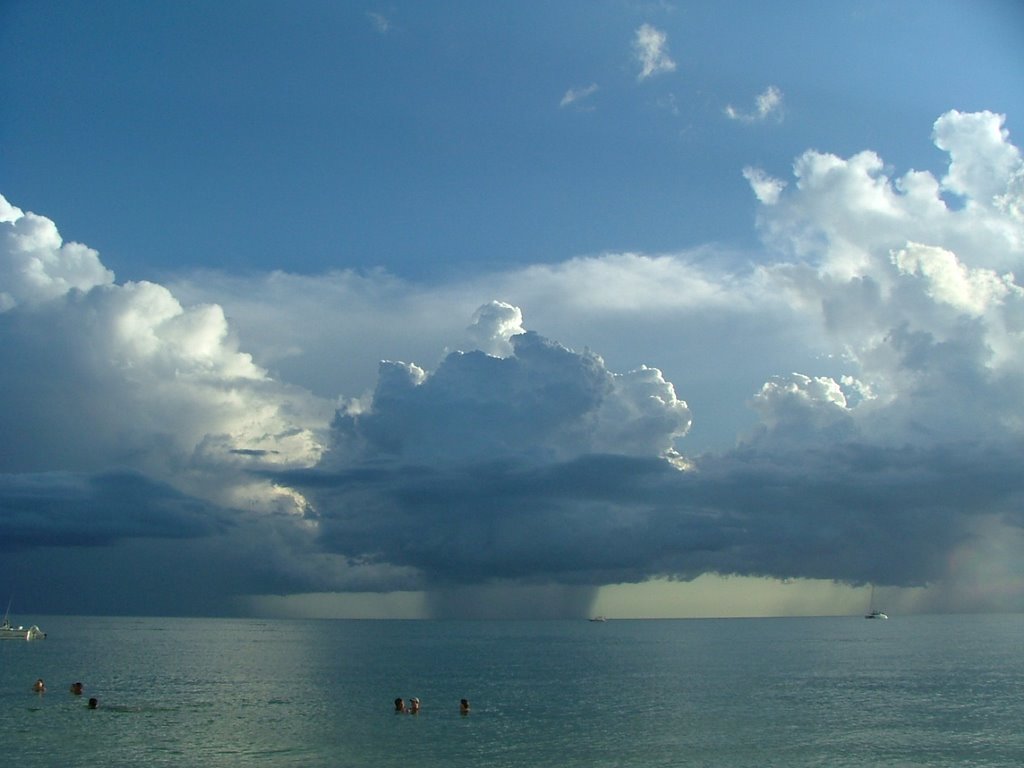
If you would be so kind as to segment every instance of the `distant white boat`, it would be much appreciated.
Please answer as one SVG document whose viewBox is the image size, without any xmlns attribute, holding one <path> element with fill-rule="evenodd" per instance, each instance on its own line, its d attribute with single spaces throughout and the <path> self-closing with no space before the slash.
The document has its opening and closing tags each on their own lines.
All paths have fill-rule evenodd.
<svg viewBox="0 0 1024 768">
<path fill-rule="evenodd" d="M 865 614 L 865 619 L 888 619 L 887 614 L 874 608 L 874 588 L 872 585 L 869 607 L 869 612 Z"/>
<path fill-rule="evenodd" d="M 0 624 L 0 640 L 4 639 L 31 640 L 43 639 L 47 636 L 38 626 L 34 625 L 29 627 L 15 626 L 11 624 L 9 615 L 10 611 L 10 602 Z"/>
<path fill-rule="evenodd" d="M 595 616 L 589 619 L 590 622 L 606 622 L 607 620 L 606 616 L 602 616 L 598 615 L 600 616 Z"/>
</svg>

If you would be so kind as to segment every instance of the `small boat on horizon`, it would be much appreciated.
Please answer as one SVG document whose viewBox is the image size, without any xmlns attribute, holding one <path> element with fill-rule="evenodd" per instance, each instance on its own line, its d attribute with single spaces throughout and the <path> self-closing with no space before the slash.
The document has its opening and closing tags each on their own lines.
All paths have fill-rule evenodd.
<svg viewBox="0 0 1024 768">
<path fill-rule="evenodd" d="M 608 619 L 604 616 L 600 615 L 599 616 L 595 616 L 590 618 L 589 621 L 592 622 L 606 622 L 607 620 Z"/>
</svg>

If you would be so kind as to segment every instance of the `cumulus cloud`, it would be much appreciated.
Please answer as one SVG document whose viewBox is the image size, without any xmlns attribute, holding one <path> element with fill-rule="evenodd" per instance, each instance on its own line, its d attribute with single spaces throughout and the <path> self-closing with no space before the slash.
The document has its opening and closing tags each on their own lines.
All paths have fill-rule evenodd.
<svg viewBox="0 0 1024 768">
<path fill-rule="evenodd" d="M 315 465 L 323 451 L 329 403 L 273 379 L 239 348 L 220 306 L 211 303 L 184 307 L 166 287 L 148 282 L 116 283 L 93 249 L 62 241 L 54 223 L 42 216 L 22 212 L 2 199 L 0 274 L 4 305 L 0 315 L 0 386 L 5 394 L 0 411 L 3 528 L 7 546 L 71 543 L 93 546 L 137 538 L 196 538 L 218 534 L 232 518 L 230 509 L 304 517 L 305 503 L 298 494 L 254 474 L 253 470 Z"/>
<path fill-rule="evenodd" d="M 794 162 L 794 182 L 778 204 L 761 210 L 760 225 L 767 244 L 794 260 L 811 262 L 835 275 L 853 275 L 884 266 L 890 250 L 904 247 L 908 241 L 944 247 L 968 267 L 981 267 L 1004 272 L 1019 266 L 1024 247 L 1020 202 L 1023 193 L 1021 152 L 1009 142 L 1004 116 L 986 112 L 966 115 L 955 111 L 941 116 L 934 125 L 935 145 L 949 153 L 949 173 L 940 181 L 928 172 L 911 170 L 896 178 L 890 178 L 883 159 L 869 149 L 847 158 L 811 149 Z M 945 196 L 951 193 L 961 198 L 962 205 L 949 205 Z M 751 169 L 751 175 L 762 183 L 771 177 Z"/>
<path fill-rule="evenodd" d="M 372 391 L 380 358 L 412 360 L 429 371 L 441 361 L 445 348 L 479 349 L 497 356 L 508 356 L 509 347 L 470 320 L 487 297 L 504 296 L 529 309 L 533 323 L 549 337 L 577 349 L 595 346 L 614 369 L 627 370 L 657 360 L 668 378 L 711 374 L 706 365 L 691 365 L 692 356 L 726 355 L 734 378 L 714 383 L 714 390 L 735 386 L 739 402 L 775 370 L 764 360 L 768 351 L 754 334 L 789 333 L 792 326 L 788 302 L 766 291 L 742 254 L 723 254 L 708 247 L 668 254 L 605 253 L 466 278 L 441 285 L 424 285 L 400 280 L 386 274 L 342 272 L 310 276 L 275 273 L 255 277 L 208 273 L 173 284 L 174 293 L 193 303 L 220 301 L 238 331 L 239 340 L 261 365 L 271 370 L 287 371 L 287 380 L 309 387 L 322 397 L 359 396 Z M 792 338 L 782 344 L 797 357 L 786 357 L 786 370 L 810 358 Z M 320 322 L 310 325 L 304 310 L 315 305 Z M 730 340 L 728 346 L 711 342 L 725 334 Z M 735 433 L 725 431 L 720 436 L 728 445 Z M 706 429 L 713 425 L 706 415 L 698 423 Z M 742 418 L 743 407 L 728 410 Z M 664 343 L 670 329 L 673 343 Z"/>
<path fill-rule="evenodd" d="M 96 251 L 77 243 L 64 243 L 52 221 L 31 213 L 25 214 L 0 195 L 0 223 L 2 230 L 4 259 L 0 263 L 0 312 L 12 309 L 20 304 L 33 304 L 67 294 L 72 290 L 84 291 L 113 282 L 113 274 L 102 265 Z"/>
<path fill-rule="evenodd" d="M 889 439 L 982 439 L 994 429 L 1001 433 L 1007 424 L 1021 423 L 1011 403 L 1021 388 L 1022 290 L 1013 270 L 1021 268 L 1023 223 L 1011 212 L 1019 196 L 1015 186 L 1022 160 L 1001 129 L 1003 118 L 989 113 L 967 115 L 951 112 L 936 121 L 936 140 L 951 153 L 950 167 L 986 167 L 990 172 L 967 183 L 972 174 L 959 172 L 956 190 L 977 192 L 981 198 L 969 197 L 963 206 L 948 207 L 941 195 L 943 185 L 928 173 L 912 171 L 894 180 L 885 175 L 881 159 L 867 151 L 846 159 L 814 152 L 804 153 L 793 168 L 797 179 L 773 204 L 762 209 L 760 223 L 767 240 L 790 258 L 786 263 L 765 269 L 767 275 L 818 323 L 876 397 L 859 408 L 861 421 L 877 436 Z M 979 134 L 979 125 L 987 126 L 977 142 L 966 140 Z"/>
<path fill-rule="evenodd" d="M 621 375 L 608 370 L 601 358 L 591 352 L 575 352 L 529 331 L 512 334 L 522 322 L 519 309 L 495 301 L 478 310 L 476 328 L 486 321 L 511 352 L 507 357 L 495 357 L 479 350 L 450 353 L 431 374 L 413 363 L 384 362 L 370 410 L 346 408 L 335 417 L 333 457 L 344 456 L 346 462 L 388 458 L 411 464 L 447 465 L 453 463 L 502 460 L 540 462 L 561 461 L 587 453 L 664 456 L 674 449 L 674 439 L 687 433 L 691 420 L 689 409 L 657 369 L 644 367 Z"/>
<path fill-rule="evenodd" d="M 184 307 L 166 287 L 150 282 L 115 283 L 92 249 L 62 242 L 52 221 L 32 214 L 20 214 L 3 223 L 4 288 L 8 306 L 0 316 L 4 378 L 8 397 L 4 412 L 7 427 L 17 434 L 37 433 L 38 437 L 8 464 L 44 464 L 54 450 L 69 469 L 76 469 L 115 459 L 125 465 L 156 471 L 167 478 L 182 466 L 231 466 L 242 456 L 256 457 L 270 465 L 307 465 L 317 461 L 321 449 L 313 426 L 323 405 L 306 394 L 275 381 L 238 346 L 221 307 L 213 303 Z M 66 423 L 77 425 L 71 440 L 58 438 Z"/>
<path fill-rule="evenodd" d="M 0 316 L 2 374 L 6 396 L 3 420 L 10 436 L 33 437 L 4 462 L 9 466 L 44 469 L 53 456 L 60 456 L 63 469 L 93 469 L 111 461 L 169 478 L 184 469 L 226 469 L 241 464 L 301 465 L 316 462 L 321 450 L 315 427 L 318 409 L 323 408 L 306 394 L 272 381 L 247 355 L 236 350 L 222 310 L 214 305 L 183 308 L 165 288 L 151 283 L 130 283 L 57 298 L 48 307 L 13 308 Z M 235 448 L 259 451 L 259 456 L 236 453 Z"/>
<path fill-rule="evenodd" d="M 995 306 L 1005 306 L 1007 302 L 1019 301 L 1022 290 L 1011 273 L 1001 275 L 990 269 L 971 269 L 960 263 L 955 254 L 942 248 L 909 242 L 905 248 L 893 253 L 893 261 L 900 274 L 923 278 L 922 288 L 934 302 L 946 305 L 963 315 L 972 316 L 982 316 L 988 308 Z"/>
<path fill-rule="evenodd" d="M 519 308 L 502 301 L 492 301 L 478 308 L 474 314 L 472 322 L 468 330 L 478 349 L 497 357 L 509 357 L 513 352 L 512 337 L 524 333 L 522 312 Z"/>
<path fill-rule="evenodd" d="M 747 165 L 742 172 L 743 176 L 747 180 L 759 202 L 765 205 L 774 205 L 785 188 L 786 182 L 771 177 L 762 170 Z"/>
<path fill-rule="evenodd" d="M 436 588 L 436 612 L 509 585 L 565 586 L 563 609 L 582 613 L 594 585 L 717 573 L 933 586 L 944 607 L 965 608 L 964 563 L 981 556 L 1009 581 L 984 607 L 1024 608 L 1021 556 L 1024 365 L 1022 162 L 998 114 L 949 112 L 934 123 L 933 140 L 950 156 L 947 175 L 894 171 L 869 149 L 848 157 L 810 150 L 796 159 L 791 179 L 776 179 L 756 168 L 743 171 L 759 202 L 758 225 L 771 256 L 755 264 L 714 249 L 672 254 L 601 254 L 433 286 L 413 286 L 385 275 L 263 276 L 257 281 L 215 275 L 171 287 L 115 282 L 92 251 L 65 246 L 49 224 L 2 203 L 5 244 L 0 327 L 4 477 L 0 490 L 10 563 L 52 540 L 69 552 L 77 541 L 173 569 L 174 551 L 205 555 L 209 576 L 225 593 Z M 281 382 L 268 363 L 297 377 L 308 358 L 329 360 L 339 402 Z M 691 443 L 702 419 L 726 423 L 746 407 L 750 417 L 734 441 L 695 451 Z M 366 386 L 351 373 L 377 352 L 386 359 Z M 321 335 L 309 332 L 309 305 L 326 307 Z M 105 503 L 129 485 L 140 505 Z M 222 291 L 236 330 L 210 293 Z"/>
<path fill-rule="evenodd" d="M 834 443 L 852 437 L 852 422 L 845 391 L 840 384 L 830 377 L 824 376 L 811 377 L 795 373 L 787 376 L 775 376 L 764 384 L 760 392 L 753 398 L 753 405 L 761 415 L 763 427 L 766 431 L 783 434 L 792 443 L 806 445 L 808 441 Z"/>
<path fill-rule="evenodd" d="M 1021 220 L 1021 200 L 1024 195 L 1024 169 L 1019 149 L 1009 141 L 1009 132 L 1004 128 L 1005 117 L 988 112 L 964 113 L 954 110 L 935 120 L 933 135 L 936 146 L 950 154 L 951 160 L 948 171 L 942 182 L 943 188 L 966 198 L 967 204 L 984 208 L 991 207 L 1006 213 L 1019 224 Z"/>
<path fill-rule="evenodd" d="M 774 85 L 770 85 L 755 98 L 755 103 L 753 111 L 743 111 L 736 108 L 731 105 L 727 105 L 724 110 L 726 116 L 730 119 L 746 123 L 760 122 L 769 118 L 782 119 L 783 101 L 783 95 L 780 89 Z"/>
<path fill-rule="evenodd" d="M 820 578 L 914 586 L 948 582 L 951 553 L 992 550 L 988 537 L 1020 528 L 1022 489 L 1015 470 L 1024 441 L 1018 403 L 1024 391 L 1021 285 L 1003 266 L 1021 265 L 1014 216 L 1015 153 L 995 143 L 958 144 L 946 136 L 953 158 L 969 156 L 1003 179 L 975 179 L 969 188 L 985 191 L 984 203 L 950 207 L 942 201 L 942 183 L 919 171 L 891 180 L 874 152 L 845 157 L 806 152 L 794 165 L 795 184 L 747 172 L 762 204 L 759 224 L 779 257 L 749 272 L 706 274 L 708 287 L 680 300 L 736 321 L 749 307 L 754 315 L 782 317 L 778 304 L 790 307 L 792 324 L 814 327 L 817 341 L 832 351 L 825 371 L 776 372 L 748 397 L 759 422 L 731 449 L 665 461 L 685 449 L 690 414 L 658 369 L 615 375 L 595 355 L 571 351 L 522 328 L 522 316 L 507 304 L 485 305 L 477 316 L 481 342 L 508 340 L 512 354 L 452 353 L 433 371 L 406 363 L 385 363 L 370 409 L 337 414 L 334 453 L 342 465 L 291 478 L 321 511 L 325 546 L 347 557 L 377 558 L 419 571 L 427 584 L 465 584 L 497 579 L 592 584 L 666 576 L 686 579 L 704 572 Z M 628 263 L 635 280 L 656 262 L 619 255 L 536 269 L 550 282 L 569 270 L 576 281 Z M 668 275 L 699 275 L 671 259 L 660 263 Z M 997 115 L 963 118 L 969 134 L 979 119 L 990 127 L 1002 125 Z M 615 280 L 618 302 L 645 294 Z M 609 313 L 616 303 L 580 290 Z M 952 112 L 937 123 L 948 133 Z"/>
<path fill-rule="evenodd" d="M 649 24 L 644 23 L 634 31 L 633 49 L 635 57 L 640 66 L 639 80 L 644 80 L 659 74 L 671 72 L 676 69 L 676 62 L 669 56 L 667 34 Z"/>
</svg>

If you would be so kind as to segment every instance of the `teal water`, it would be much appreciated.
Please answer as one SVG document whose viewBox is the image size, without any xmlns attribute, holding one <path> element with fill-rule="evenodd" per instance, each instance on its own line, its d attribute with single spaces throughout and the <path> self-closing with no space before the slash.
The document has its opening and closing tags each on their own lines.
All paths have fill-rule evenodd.
<svg viewBox="0 0 1024 768">
<path fill-rule="evenodd" d="M 869 622 L 859 618 L 570 622 L 293 621 L 47 617 L 19 617 L 19 621 L 39 623 L 50 636 L 41 642 L 0 641 L 0 741 L 6 758 L 24 766 L 442 766 L 1021 766 L 1024 757 L 1024 616 L 919 616 Z M 417 716 L 392 714 L 396 696 L 421 698 L 424 710 Z M 85 696 L 75 698 L 67 689 L 75 679 L 85 683 Z M 457 709 L 460 697 L 470 698 L 473 712 L 463 718 Z M 43 696 L 30 691 L 37 676 L 48 682 Z M 98 711 L 85 707 L 88 696 L 100 698 Z"/>
</svg>

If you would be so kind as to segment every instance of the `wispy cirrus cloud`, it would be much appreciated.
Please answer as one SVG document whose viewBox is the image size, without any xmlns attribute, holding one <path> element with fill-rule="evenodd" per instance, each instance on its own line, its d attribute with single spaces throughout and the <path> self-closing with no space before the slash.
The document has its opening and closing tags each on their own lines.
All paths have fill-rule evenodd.
<svg viewBox="0 0 1024 768">
<path fill-rule="evenodd" d="M 381 34 L 385 34 L 392 30 L 392 24 L 390 19 L 386 16 L 380 13 L 369 11 L 366 14 L 374 30 Z"/>
<path fill-rule="evenodd" d="M 571 88 L 566 91 L 559 104 L 560 109 L 575 104 L 582 107 L 582 103 L 599 90 L 599 86 L 594 82 L 586 86 L 578 88 Z"/>
</svg>

